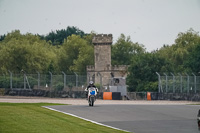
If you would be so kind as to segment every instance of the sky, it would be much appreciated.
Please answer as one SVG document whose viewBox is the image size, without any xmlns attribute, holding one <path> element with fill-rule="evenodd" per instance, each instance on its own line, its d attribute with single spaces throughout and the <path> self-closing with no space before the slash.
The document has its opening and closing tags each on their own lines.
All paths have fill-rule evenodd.
<svg viewBox="0 0 200 133">
<path fill-rule="evenodd" d="M 151 52 L 152 51 L 161 48 L 165 44 L 172 45 L 180 32 L 185 32 L 191 28 L 198 32 L 200 31 L 200 0 L 0 0 L 0 36 L 11 32 L 14 30 L 19 30 L 23 34 L 30 33 L 34 34 L 47 35 L 49 32 L 58 30 L 65 29 L 69 26 L 74 26 L 87 33 L 94 32 L 100 34 L 113 34 L 113 43 L 115 43 L 122 33 L 126 36 L 130 36 L 132 42 L 137 42 L 144 45 L 147 51 Z"/>
</svg>

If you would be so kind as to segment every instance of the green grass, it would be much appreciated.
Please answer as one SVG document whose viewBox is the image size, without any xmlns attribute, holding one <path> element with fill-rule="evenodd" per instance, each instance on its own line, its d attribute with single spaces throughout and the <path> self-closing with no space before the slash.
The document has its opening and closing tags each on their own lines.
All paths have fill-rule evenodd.
<svg viewBox="0 0 200 133">
<path fill-rule="evenodd" d="M 53 133 L 95 133 L 93 132 L 102 133 L 112 133 L 110 132 L 120 133 L 124 131 L 120 131 L 113 129 L 88 122 L 65 114 L 49 110 L 45 108 L 41 107 L 42 106 L 59 105 L 61 104 L 40 103 L 0 103 L 0 133 Z"/>
</svg>

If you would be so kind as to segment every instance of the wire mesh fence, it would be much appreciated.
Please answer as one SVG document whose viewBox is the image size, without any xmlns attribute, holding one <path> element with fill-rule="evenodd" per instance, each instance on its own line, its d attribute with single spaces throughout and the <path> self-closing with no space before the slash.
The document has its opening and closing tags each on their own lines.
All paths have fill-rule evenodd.
<svg viewBox="0 0 200 133">
<path fill-rule="evenodd" d="M 4 91 L 10 94 L 8 95 L 21 95 L 21 93 L 26 93 L 25 95 L 43 96 L 56 97 L 60 97 L 65 94 L 66 96 L 70 94 L 64 93 L 66 92 L 70 93 L 69 91 L 75 90 L 78 91 L 82 91 L 83 89 L 87 84 L 87 76 L 85 75 L 66 75 L 65 73 L 58 75 L 53 75 L 53 74 L 49 72 L 49 74 L 39 74 L 41 73 L 34 74 L 30 74 L 22 73 L 18 74 L 9 72 L 11 73 L 7 74 L 4 74 L 0 75 L 0 88 L 6 90 Z"/>
<path fill-rule="evenodd" d="M 161 93 L 199 93 L 200 91 L 200 76 L 194 76 L 196 75 L 190 76 L 185 76 L 180 75 L 176 76 L 160 76 L 159 83 L 159 89 Z"/>
<path fill-rule="evenodd" d="M 76 75 L 78 74 L 71 75 L 67 75 L 63 73 L 59 75 L 55 75 L 51 73 L 45 74 L 35 73 L 37 74 L 15 73 L 9 72 L 9 74 L 0 74 L 0 95 L 4 94 L 9 95 L 35 96 L 56 97 L 84 98 L 85 98 L 84 88 L 88 85 L 88 79 L 87 75 Z M 175 74 L 160 76 L 158 73 L 158 92 L 151 92 L 152 99 L 157 100 L 189 100 L 200 101 L 200 76 L 192 75 L 180 75 L 182 74 L 174 75 Z M 147 96 L 147 92 L 127 92 L 127 97 L 131 100 L 146 100 Z M 99 97 L 103 97 L 103 92 L 101 92 Z"/>
</svg>

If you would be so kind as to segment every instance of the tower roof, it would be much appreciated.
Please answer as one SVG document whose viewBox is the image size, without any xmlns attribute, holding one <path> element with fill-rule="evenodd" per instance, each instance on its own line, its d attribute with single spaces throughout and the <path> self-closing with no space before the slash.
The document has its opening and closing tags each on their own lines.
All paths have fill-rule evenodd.
<svg viewBox="0 0 200 133">
<path fill-rule="evenodd" d="M 92 42 L 94 45 L 111 45 L 112 43 L 112 34 L 99 34 L 95 36 L 94 35 Z"/>
</svg>

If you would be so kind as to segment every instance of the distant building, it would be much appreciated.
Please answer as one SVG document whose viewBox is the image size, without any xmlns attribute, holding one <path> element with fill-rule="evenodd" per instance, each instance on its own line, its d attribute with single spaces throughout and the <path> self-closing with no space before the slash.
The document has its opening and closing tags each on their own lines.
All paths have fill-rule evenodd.
<svg viewBox="0 0 200 133">
<path fill-rule="evenodd" d="M 120 84 L 120 79 L 125 79 L 127 75 L 127 71 L 128 67 L 127 65 L 122 65 L 112 66 L 111 63 L 111 51 L 112 39 L 112 34 L 99 34 L 95 36 L 94 37 L 92 41 L 92 42 L 94 46 L 94 50 L 95 66 L 87 66 L 87 74 L 88 80 L 93 80 L 94 82 L 106 87 L 112 84 L 116 84 Z M 124 81 L 123 85 L 127 84 Z M 114 83 L 113 82 L 114 80 Z"/>
</svg>

